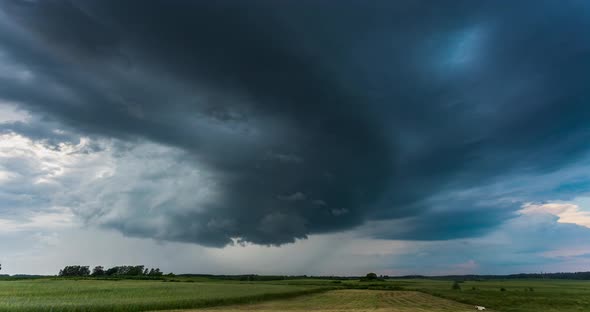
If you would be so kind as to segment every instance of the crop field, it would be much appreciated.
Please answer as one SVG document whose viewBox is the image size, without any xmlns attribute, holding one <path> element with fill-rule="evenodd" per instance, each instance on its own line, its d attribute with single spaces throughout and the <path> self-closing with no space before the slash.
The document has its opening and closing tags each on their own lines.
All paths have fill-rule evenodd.
<svg viewBox="0 0 590 312">
<path fill-rule="evenodd" d="M 277 311 L 303 312 L 307 311 L 328 312 L 346 311 L 355 312 L 449 312 L 465 312 L 474 310 L 474 306 L 458 303 L 450 300 L 439 298 L 423 293 L 411 291 L 395 291 L 361 290 L 345 289 L 347 290 L 337 290 L 283 300 L 275 300 L 254 304 L 246 304 L 212 308 L 189 310 L 193 312 L 229 312 L 252 311 L 262 311 L 266 312 Z"/>
<path fill-rule="evenodd" d="M 550 280 L 504 280 L 466 281 L 459 284 L 461 289 L 452 290 L 452 280 L 402 279 L 366 283 L 355 280 L 340 280 L 302 279 L 248 282 L 232 281 L 193 277 L 177 277 L 171 280 L 132 280 L 54 279 L 48 278 L 11 281 L 0 281 L 0 312 L 10 311 L 19 312 L 83 312 L 98 311 L 129 312 L 170 310 L 223 312 L 238 311 L 303 311 L 358 312 L 369 311 L 416 312 L 474 311 L 474 305 L 487 306 L 487 311 L 502 312 L 590 312 L 590 281 Z"/>
<path fill-rule="evenodd" d="M 477 304 L 493 308 L 498 311 L 507 312 L 575 312 L 590 311 L 590 281 L 552 280 L 505 280 L 467 281 L 460 284 L 461 290 L 451 290 L 452 281 L 416 280 L 398 280 L 393 282 L 406 289 L 413 289 L 460 302 Z"/>
<path fill-rule="evenodd" d="M 417 291 L 471 305 L 480 305 L 502 312 L 586 312 L 590 311 L 590 281 L 531 279 L 467 281 L 459 284 L 461 289 L 456 291 L 451 288 L 453 281 L 447 280 L 413 279 L 397 279 L 374 283 L 362 283 L 351 280 L 345 280 L 337 284 L 332 281 L 324 280 L 303 279 L 299 280 L 288 280 L 278 282 L 292 285 L 341 285 L 342 287 L 359 288 L 403 290 Z"/>
<path fill-rule="evenodd" d="M 47 280 L 0 281 L 0 312 L 41 312 L 46 311 L 57 312 L 116 311 L 121 312 L 181 308 L 188 308 L 245 302 L 253 302 L 275 298 L 287 297 L 292 295 L 316 291 L 318 287 L 308 286 L 298 286 L 245 283 L 191 282 L 136 281 L 132 280 L 111 281 L 97 280 Z"/>
</svg>

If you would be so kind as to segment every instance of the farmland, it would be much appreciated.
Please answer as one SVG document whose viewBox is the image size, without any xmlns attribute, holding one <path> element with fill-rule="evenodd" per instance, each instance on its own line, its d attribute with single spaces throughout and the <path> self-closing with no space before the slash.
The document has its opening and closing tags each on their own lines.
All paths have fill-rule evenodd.
<svg viewBox="0 0 590 312">
<path fill-rule="evenodd" d="M 298 286 L 238 283 L 192 282 L 137 281 L 129 280 L 112 281 L 96 280 L 62 280 L 41 279 L 37 280 L 13 281 L 0 281 L 0 311 L 24 312 L 35 311 L 69 312 L 94 311 L 117 311 L 121 312 L 179 308 L 188 308 L 263 300 L 271 298 L 277 298 L 314 291 L 319 288 L 312 286 Z"/>
<path fill-rule="evenodd" d="M 447 280 L 413 279 L 396 279 L 378 283 L 361 283 L 354 281 L 343 281 L 341 285 L 348 287 L 359 287 L 377 289 L 407 290 L 416 291 L 447 299 L 472 305 L 480 305 L 492 308 L 496 311 L 509 312 L 571 312 L 590 311 L 590 281 L 535 279 L 493 280 L 467 281 L 460 283 L 461 290 L 450 289 L 454 282 Z M 306 280 L 283 281 L 295 285 L 305 285 L 313 284 L 320 285 L 320 281 Z M 326 280 L 324 285 L 329 285 Z"/>
<path fill-rule="evenodd" d="M 418 290 L 438 296 L 461 302 L 475 303 L 491 307 L 503 312 L 530 312 L 534 311 L 553 312 L 573 312 L 590 311 L 590 281 L 550 280 L 505 280 L 467 281 L 461 284 L 461 291 L 450 289 L 451 282 L 447 281 L 417 280 L 399 280 L 394 282 L 404 288 Z"/>
<path fill-rule="evenodd" d="M 198 310 L 190 310 L 193 312 L 229 312 L 252 311 L 262 311 L 266 312 L 277 311 L 287 311 L 294 312 L 315 311 L 319 312 L 330 311 L 339 311 L 362 312 L 368 311 L 381 312 L 412 312 L 416 311 L 429 312 L 462 312 L 473 311 L 473 306 L 459 303 L 425 294 L 419 292 L 407 291 L 349 290 L 337 290 L 295 298 L 284 300 L 276 300 L 255 304 L 247 304 L 224 307 L 218 307 L 210 309 Z"/>
<path fill-rule="evenodd" d="M 457 290 L 450 289 L 454 282 L 447 280 L 411 279 L 397 279 L 378 282 L 361 282 L 353 280 L 292 279 L 254 282 L 210 279 L 201 277 L 175 277 L 156 280 L 127 280 L 65 279 L 46 278 L 11 281 L 0 281 L 0 312 L 9 311 L 21 312 L 38 311 L 64 312 L 101 311 L 153 311 L 157 310 L 212 311 L 225 312 L 236 311 L 341 311 L 360 312 L 367 311 L 420 312 L 472 311 L 475 305 L 482 305 L 495 312 L 530 312 L 534 311 L 555 312 L 573 312 L 590 311 L 590 281 L 550 280 L 498 280 L 466 281 L 459 284 L 461 289 Z"/>
</svg>

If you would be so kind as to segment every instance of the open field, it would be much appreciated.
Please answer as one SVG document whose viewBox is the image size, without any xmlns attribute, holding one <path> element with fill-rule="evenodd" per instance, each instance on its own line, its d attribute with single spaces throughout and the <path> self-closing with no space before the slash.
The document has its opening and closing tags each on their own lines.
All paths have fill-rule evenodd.
<svg viewBox="0 0 590 312">
<path fill-rule="evenodd" d="M 462 289 L 459 291 L 450 289 L 452 282 L 448 281 L 418 280 L 398 280 L 393 282 L 407 289 L 413 289 L 461 302 L 480 304 L 504 312 L 531 312 L 535 311 L 552 312 L 573 312 L 590 311 L 590 281 L 550 280 L 505 280 L 467 281 L 460 284 Z M 502 287 L 506 291 L 501 291 Z"/>
<path fill-rule="evenodd" d="M 246 304 L 206 309 L 180 310 L 176 312 L 225 312 L 258 311 L 268 312 L 279 311 L 302 312 L 306 311 L 329 312 L 345 311 L 354 312 L 365 312 L 370 311 L 379 312 L 465 312 L 474 310 L 473 306 L 459 303 L 418 292 L 406 291 L 348 290 L 337 290 L 289 299 L 281 300 L 275 300 L 254 304 Z"/>
<path fill-rule="evenodd" d="M 253 302 L 275 298 L 282 298 L 303 293 L 316 291 L 319 287 L 307 286 L 274 285 L 258 283 L 204 282 L 191 282 L 136 281 L 130 280 L 113 281 L 95 280 L 63 280 L 39 279 L 37 280 L 9 281 L 0 281 L 0 311 L 22 312 L 37 311 L 65 312 L 100 311 L 117 311 L 121 312 L 181 308 L 190 308 L 223 304 L 232 304 L 244 302 Z"/>
<path fill-rule="evenodd" d="M 113 280 L 33 279 L 13 281 L 0 281 L 0 312 L 9 311 L 21 312 L 38 311 L 64 312 L 85 311 L 143 311 L 173 309 L 205 308 L 209 311 L 239 311 L 246 310 L 279 311 L 287 310 L 294 311 L 314 310 L 319 311 L 348 311 L 355 312 L 373 310 L 401 312 L 410 311 L 472 311 L 474 305 L 482 305 L 497 312 L 573 312 L 590 311 L 590 281 L 550 280 L 503 280 L 467 281 L 460 284 L 462 290 L 451 290 L 452 281 L 420 279 L 400 279 L 381 282 L 360 282 L 356 280 L 340 280 L 302 279 L 248 282 L 233 281 L 195 277 L 175 277 L 171 280 Z M 328 289 L 339 289 L 327 292 L 320 292 Z"/>
<path fill-rule="evenodd" d="M 344 287 L 359 288 L 403 290 L 413 290 L 473 305 L 481 305 L 503 312 L 573 312 L 590 311 L 590 281 L 535 279 L 492 280 L 472 281 L 460 282 L 461 290 L 451 290 L 452 281 L 446 280 L 414 279 L 394 279 L 383 282 L 364 283 L 352 280 L 344 280 L 337 284 L 333 281 L 325 280 L 302 279 L 298 280 L 288 280 L 275 282 L 293 285 L 340 285 Z M 506 291 L 501 291 L 502 287 Z"/>
</svg>

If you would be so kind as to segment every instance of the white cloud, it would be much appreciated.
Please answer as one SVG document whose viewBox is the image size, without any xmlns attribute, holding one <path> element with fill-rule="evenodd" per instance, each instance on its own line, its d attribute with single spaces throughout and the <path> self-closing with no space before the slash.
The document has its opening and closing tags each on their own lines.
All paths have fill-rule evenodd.
<svg viewBox="0 0 590 312">
<path fill-rule="evenodd" d="M 50 211 L 28 212 L 26 216 L 20 216 L 17 218 L 12 219 L 6 218 L 0 218 L 0 233 L 15 232 L 28 231 L 51 230 L 69 227 L 71 227 L 76 224 L 75 218 L 73 214 L 69 209 L 63 208 L 56 208 Z"/>
<path fill-rule="evenodd" d="M 525 204 L 520 211 L 520 213 L 525 215 L 542 214 L 550 214 L 558 217 L 558 222 L 563 223 L 571 223 L 590 228 L 590 211 L 584 210 L 576 204 L 570 203 L 551 202 L 549 203 L 539 204 L 529 203 Z"/>
<path fill-rule="evenodd" d="M 101 166 L 95 166 L 94 170 L 80 171 L 76 176 L 79 182 L 66 193 L 61 194 L 57 199 L 61 205 L 71 205 L 75 212 L 90 223 L 99 225 L 114 224 L 138 231 L 147 231 L 153 234 L 155 238 L 165 235 L 165 231 L 175 231 L 167 225 L 172 214 L 196 213 L 204 209 L 207 204 L 216 202 L 219 195 L 212 174 L 203 168 L 198 168 L 191 159 L 183 159 L 184 155 L 180 150 L 152 143 L 141 143 L 134 145 L 130 145 L 123 151 L 103 151 Z M 84 177 L 94 177 L 87 181 Z"/>
<path fill-rule="evenodd" d="M 32 206 L 28 203 L 29 209 L 34 210 L 55 206 L 52 201 L 56 196 L 79 186 L 84 181 L 90 181 L 101 172 L 107 171 L 109 167 L 108 160 L 104 158 L 105 152 L 87 153 L 92 143 L 88 138 L 81 138 L 78 143 L 69 143 L 63 142 L 52 146 L 43 141 L 36 141 L 15 133 L 0 134 L 0 185 L 4 186 L 0 191 L 0 196 L 42 199 L 46 203 L 35 203 L 42 206 Z"/>
<path fill-rule="evenodd" d="M 548 251 L 543 253 L 543 256 L 551 258 L 570 257 L 575 257 L 579 256 L 590 255 L 590 244 L 585 243 L 577 246 L 569 246 Z"/>
<path fill-rule="evenodd" d="M 205 170 L 195 168 L 193 161 L 182 161 L 183 153 L 177 149 L 150 143 L 125 144 L 114 140 L 93 140 L 83 137 L 76 143 L 63 142 L 52 145 L 44 141 L 34 140 L 16 133 L 0 134 L 0 219 L 1 231 L 17 231 L 29 229 L 49 229 L 72 219 L 72 212 L 87 222 L 100 225 L 118 220 L 130 220 L 126 226 L 139 225 L 154 233 L 166 228 L 167 217 L 165 209 L 171 209 L 180 214 L 184 210 L 196 211 L 203 202 L 216 200 L 215 183 L 208 179 Z M 62 207 L 58 212 L 55 207 Z"/>
<path fill-rule="evenodd" d="M 133 204 L 129 195 L 142 195 L 149 198 L 149 204 L 146 208 L 162 205 L 169 201 L 174 201 L 174 206 L 179 209 L 193 207 L 194 198 L 215 198 L 214 183 L 203 180 L 206 176 L 204 170 L 195 168 L 179 159 L 184 155 L 176 149 L 152 143 L 129 144 L 118 149 L 114 146 L 121 143 L 114 140 L 92 140 L 88 138 L 81 138 L 77 144 L 63 142 L 51 147 L 42 141 L 36 141 L 15 133 L 0 134 L 0 181 L 6 184 L 11 181 L 12 188 L 20 194 L 38 195 L 47 191 L 47 185 L 52 186 L 51 193 L 45 193 L 49 199 L 47 206 L 51 203 L 72 208 L 76 211 L 98 209 L 106 203 L 99 200 L 110 199 L 111 209 L 121 208 L 125 204 Z M 17 190 L 16 184 L 21 184 L 23 188 Z M 91 146 L 100 146 L 95 151 Z M 198 189 L 195 183 L 202 185 Z"/>
<path fill-rule="evenodd" d="M 31 119 L 31 115 L 27 112 L 20 109 L 15 104 L 3 101 L 0 100 L 0 124 L 4 123 L 17 122 L 27 122 Z"/>
</svg>

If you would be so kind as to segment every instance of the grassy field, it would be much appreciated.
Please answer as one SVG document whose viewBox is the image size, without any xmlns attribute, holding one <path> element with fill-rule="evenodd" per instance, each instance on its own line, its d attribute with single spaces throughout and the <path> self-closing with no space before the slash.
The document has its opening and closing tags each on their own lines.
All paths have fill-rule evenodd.
<svg viewBox="0 0 590 312">
<path fill-rule="evenodd" d="M 35 279 L 12 281 L 0 281 L 0 312 L 9 311 L 19 312 L 40 311 L 62 312 L 87 311 L 116 311 L 120 312 L 200 308 L 224 306 L 203 311 L 232 311 L 251 310 L 274 311 L 361 311 L 375 310 L 402 312 L 409 311 L 431 312 L 456 311 L 472 311 L 475 305 L 482 305 L 497 312 L 573 312 L 590 311 L 590 281 L 546 280 L 509 280 L 467 281 L 460 284 L 462 290 L 451 290 L 452 281 L 430 280 L 424 279 L 390 280 L 383 282 L 360 282 L 356 280 L 344 280 L 340 281 L 312 279 L 283 280 L 259 282 L 247 282 L 216 280 L 200 277 L 175 277 L 173 281 L 153 280 L 81 280 Z M 327 289 L 339 289 L 326 292 Z"/>
<path fill-rule="evenodd" d="M 66 312 L 99 311 L 117 311 L 121 312 L 181 308 L 190 308 L 226 304 L 232 304 L 288 297 L 293 295 L 317 291 L 319 287 L 305 286 L 275 285 L 259 283 L 219 282 L 191 282 L 136 281 L 128 280 L 115 281 L 85 280 L 63 280 L 42 279 L 38 280 L 8 281 L 0 281 L 0 311 L 23 312 L 36 311 Z"/>
<path fill-rule="evenodd" d="M 531 312 L 535 311 L 552 312 L 573 312 L 590 311 L 590 281 L 548 280 L 501 280 L 479 281 L 467 281 L 460 284 L 461 290 L 451 290 L 452 281 L 416 280 L 398 280 L 393 282 L 406 289 L 419 290 L 423 292 L 465 303 L 477 304 L 493 308 L 498 311 L 507 312 Z M 501 291 L 502 287 L 506 291 Z"/>
<path fill-rule="evenodd" d="M 246 304 L 204 309 L 188 310 L 194 312 L 225 312 L 258 311 L 268 312 L 276 311 L 303 312 L 307 311 L 328 312 L 345 311 L 354 312 L 424 312 L 464 312 L 473 311 L 475 307 L 421 293 L 410 291 L 395 291 L 361 290 L 345 289 L 347 290 L 337 290 L 290 299 L 282 300 L 275 300 L 254 304 Z"/>
<path fill-rule="evenodd" d="M 289 280 L 275 282 L 293 285 L 340 285 L 344 287 L 400 290 L 413 290 L 472 305 L 481 305 L 502 312 L 573 312 L 590 311 L 590 281 L 556 280 L 505 280 L 467 281 L 460 284 L 461 290 L 451 290 L 452 281 L 423 279 L 391 280 L 380 282 L 365 283 L 351 280 L 344 280 L 337 284 L 328 280 L 300 279 L 302 280 Z M 501 291 L 502 287 L 506 291 Z"/>
</svg>

